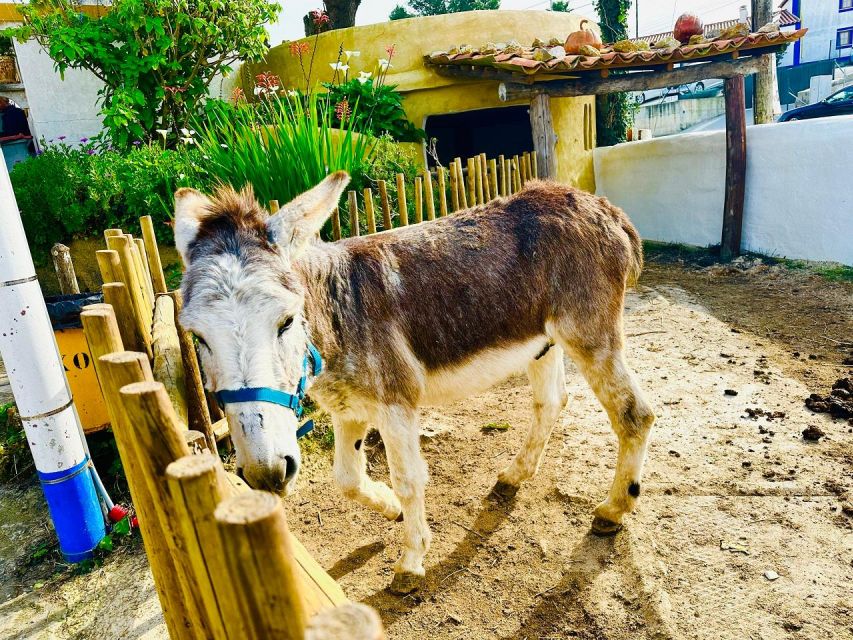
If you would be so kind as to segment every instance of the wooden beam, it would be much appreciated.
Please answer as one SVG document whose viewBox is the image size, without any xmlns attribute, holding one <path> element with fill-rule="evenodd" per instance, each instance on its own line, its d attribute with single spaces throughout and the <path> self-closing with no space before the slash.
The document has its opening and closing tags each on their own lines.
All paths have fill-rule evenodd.
<svg viewBox="0 0 853 640">
<path fill-rule="evenodd" d="M 530 105 L 530 118 L 536 162 L 538 171 L 536 177 L 556 179 L 557 175 L 557 160 L 556 147 L 557 137 L 554 129 L 550 104 L 550 99 L 548 95 L 541 94 L 534 97 Z"/>
<path fill-rule="evenodd" d="M 725 198 L 721 244 L 721 259 L 729 260 L 739 255 L 740 251 L 745 191 L 746 157 L 746 126 L 744 76 L 738 76 L 724 80 L 726 128 L 726 165 Z"/>
<path fill-rule="evenodd" d="M 751 74 L 763 67 L 760 55 L 729 60 L 719 60 L 711 62 L 692 64 L 669 71 L 651 71 L 628 73 L 621 75 L 613 75 L 607 78 L 587 77 L 565 80 L 542 82 L 531 85 L 514 82 L 500 84 L 498 90 L 499 98 L 503 103 L 520 99 L 531 99 L 537 95 L 544 94 L 553 97 L 572 97 L 628 91 L 636 91 L 669 87 L 690 83 L 709 78 L 727 78 Z"/>
</svg>

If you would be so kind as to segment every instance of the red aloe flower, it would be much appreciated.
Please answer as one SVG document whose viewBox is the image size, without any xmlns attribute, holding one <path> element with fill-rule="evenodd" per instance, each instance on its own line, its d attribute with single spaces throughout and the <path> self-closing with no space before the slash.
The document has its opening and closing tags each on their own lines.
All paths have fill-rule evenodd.
<svg viewBox="0 0 853 640">
<path fill-rule="evenodd" d="M 389 59 L 394 55 L 395 51 L 395 44 L 391 45 L 387 46 L 386 45 L 385 50 L 388 55 Z"/>
<path fill-rule="evenodd" d="M 338 119 L 342 122 L 349 118 L 351 114 L 351 109 L 349 105 L 348 100 L 344 99 L 338 103 L 335 108 L 335 114 Z"/>
<path fill-rule="evenodd" d="M 294 42 L 290 44 L 290 54 L 294 57 L 301 57 L 309 51 L 309 47 L 308 43 Z"/>
<path fill-rule="evenodd" d="M 317 9 L 309 12 L 311 19 L 315 26 L 319 27 L 324 26 L 330 23 L 330 19 L 328 15 L 324 10 Z"/>
</svg>

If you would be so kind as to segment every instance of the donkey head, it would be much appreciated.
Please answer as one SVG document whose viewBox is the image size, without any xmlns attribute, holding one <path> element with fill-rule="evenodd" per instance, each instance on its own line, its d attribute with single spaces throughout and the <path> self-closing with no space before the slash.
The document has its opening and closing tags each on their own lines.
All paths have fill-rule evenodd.
<svg viewBox="0 0 853 640">
<path fill-rule="evenodd" d="M 182 287 L 184 306 L 180 317 L 181 325 L 197 337 L 206 388 L 224 398 L 229 391 L 232 397 L 224 406 L 237 456 L 237 465 L 250 485 L 284 494 L 293 487 L 301 461 L 297 438 L 298 419 L 294 409 L 233 391 L 265 389 L 294 395 L 302 379 L 309 340 L 307 324 L 303 314 L 304 292 L 292 264 L 312 241 L 335 206 L 350 177 L 339 171 L 270 216 L 259 206 L 249 187 L 238 193 L 230 188 L 221 188 L 210 198 L 192 189 L 180 189 L 175 196 L 175 240 L 186 269 Z"/>
</svg>

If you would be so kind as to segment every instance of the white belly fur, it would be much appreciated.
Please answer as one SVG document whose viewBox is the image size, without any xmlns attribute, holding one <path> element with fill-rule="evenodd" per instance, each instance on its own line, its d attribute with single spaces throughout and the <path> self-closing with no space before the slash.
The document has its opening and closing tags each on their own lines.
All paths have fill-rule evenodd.
<svg viewBox="0 0 853 640">
<path fill-rule="evenodd" d="M 468 360 L 456 366 L 432 371 L 426 374 L 424 392 L 419 403 L 423 406 L 435 406 L 447 404 L 482 392 L 512 375 L 524 371 L 531 361 L 541 353 L 548 339 L 543 335 L 527 341 L 500 348 L 491 348 L 480 352 Z"/>
</svg>

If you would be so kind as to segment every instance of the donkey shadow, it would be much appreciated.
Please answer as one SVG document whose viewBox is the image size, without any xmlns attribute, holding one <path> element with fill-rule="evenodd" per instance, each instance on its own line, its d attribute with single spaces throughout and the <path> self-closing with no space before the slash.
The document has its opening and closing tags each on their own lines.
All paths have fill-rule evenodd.
<svg viewBox="0 0 853 640">
<path fill-rule="evenodd" d="M 434 566 L 429 567 L 418 592 L 403 596 L 395 595 L 386 587 L 361 601 L 379 611 L 383 624 L 387 629 L 396 621 L 417 607 L 424 599 L 451 587 L 466 570 L 471 561 L 511 514 L 517 503 L 516 498 L 499 498 L 491 493 L 481 499 L 481 509 L 474 523 L 466 530 L 466 534 L 451 553 Z"/>
<path fill-rule="evenodd" d="M 385 549 L 385 544 L 381 541 L 374 541 L 357 548 L 352 551 L 345 557 L 337 561 L 327 572 L 336 581 L 348 574 L 364 566 L 373 557 Z"/>
</svg>

